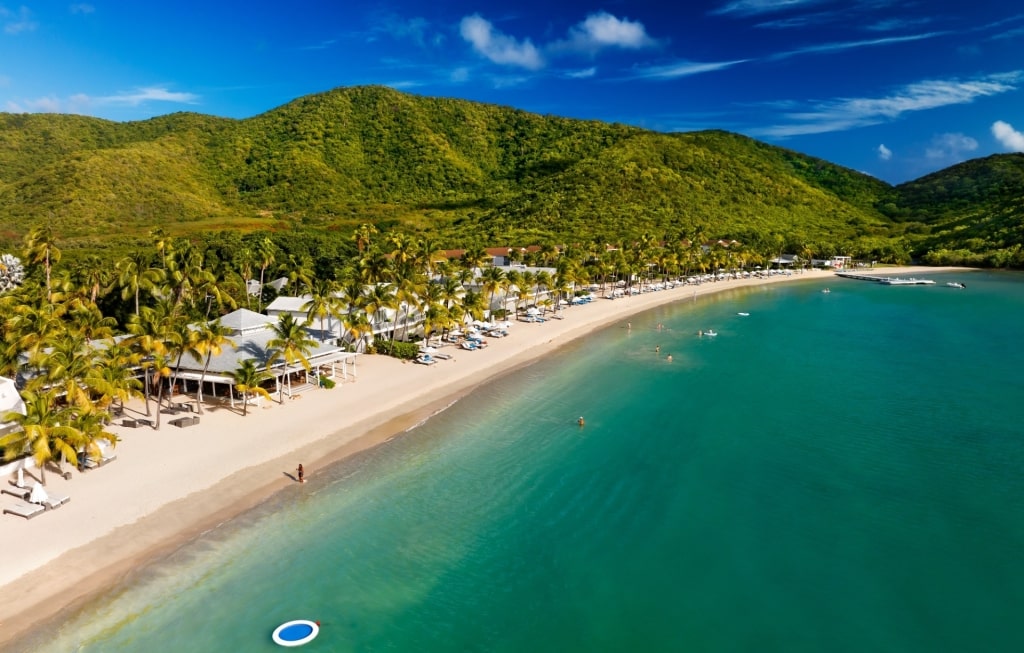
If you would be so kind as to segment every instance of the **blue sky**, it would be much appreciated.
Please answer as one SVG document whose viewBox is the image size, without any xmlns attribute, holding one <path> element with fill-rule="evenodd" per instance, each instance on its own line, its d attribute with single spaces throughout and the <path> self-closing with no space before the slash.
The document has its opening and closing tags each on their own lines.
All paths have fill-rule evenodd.
<svg viewBox="0 0 1024 653">
<path fill-rule="evenodd" d="M 486 2 L 450 1 L 216 2 L 49 2 L 0 0 L 0 111 L 78 113 L 125 122 L 183 110 L 245 119 L 304 95 L 343 86 L 379 84 L 420 95 L 452 97 L 511 106 L 537 113 L 624 123 L 667 132 L 719 128 L 826 159 L 897 184 L 968 159 L 1024 149 L 1024 8 L 1003 0 L 862 0 L 854 2 L 819 0 L 610 1 Z"/>
</svg>

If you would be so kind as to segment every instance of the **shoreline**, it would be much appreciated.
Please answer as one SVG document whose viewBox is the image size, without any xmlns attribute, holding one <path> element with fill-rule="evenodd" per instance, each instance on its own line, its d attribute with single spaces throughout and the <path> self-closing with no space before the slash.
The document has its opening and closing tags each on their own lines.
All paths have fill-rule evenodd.
<svg viewBox="0 0 1024 653">
<path fill-rule="evenodd" d="M 69 482 L 51 472 L 47 479 L 50 492 L 71 495 L 71 503 L 27 521 L 4 515 L 0 538 L 6 555 L 0 560 L 0 590 L 8 599 L 0 609 L 0 648 L 27 640 L 48 623 L 80 609 L 86 603 L 224 523 L 253 509 L 281 491 L 302 491 L 293 478 L 297 463 L 303 462 L 309 475 L 396 437 L 494 377 L 525 366 L 572 341 L 656 307 L 730 290 L 797 281 L 825 280 L 835 276 L 832 271 L 813 271 L 763 279 L 732 280 L 652 292 L 566 309 L 563 319 L 537 324 L 515 322 L 509 338 L 491 339 L 489 348 L 477 353 L 451 349 L 458 356 L 427 367 L 380 356 L 359 356 L 356 381 L 339 382 L 336 388 L 303 391 L 300 399 L 251 407 L 247 416 L 224 407 L 205 410 L 200 425 L 182 430 L 165 423 L 159 431 L 111 426 L 122 441 L 115 451 L 119 459 L 99 469 L 73 475 Z M 968 271 L 964 268 L 901 267 L 876 269 L 878 274 L 914 274 Z M 141 410 L 142 401 L 133 401 L 128 409 Z"/>
</svg>

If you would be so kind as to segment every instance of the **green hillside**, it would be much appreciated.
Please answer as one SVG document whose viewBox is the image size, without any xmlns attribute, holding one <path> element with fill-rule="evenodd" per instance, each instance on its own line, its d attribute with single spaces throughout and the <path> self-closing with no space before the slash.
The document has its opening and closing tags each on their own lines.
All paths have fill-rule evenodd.
<svg viewBox="0 0 1024 653">
<path fill-rule="evenodd" d="M 0 244 L 17 242 L 34 224 L 49 223 L 68 248 L 106 248 L 146 234 L 156 225 L 175 235 L 218 230 L 350 232 L 360 223 L 427 233 L 449 246 L 503 243 L 560 243 L 587 240 L 622 240 L 646 233 L 662 237 L 698 233 L 748 242 L 781 233 L 789 243 L 814 242 L 845 249 L 879 250 L 896 238 L 901 249 L 922 254 L 931 249 L 953 247 L 963 234 L 988 248 L 1020 242 L 1021 222 L 1016 202 L 1022 189 L 1020 156 L 996 157 L 956 167 L 897 188 L 825 161 L 722 131 L 664 134 L 621 125 L 537 115 L 506 107 L 450 99 L 418 97 L 381 87 L 355 87 L 307 96 L 246 121 L 182 113 L 134 123 L 117 123 L 79 116 L 0 114 Z M 958 180 L 944 175 L 959 168 Z"/>
</svg>

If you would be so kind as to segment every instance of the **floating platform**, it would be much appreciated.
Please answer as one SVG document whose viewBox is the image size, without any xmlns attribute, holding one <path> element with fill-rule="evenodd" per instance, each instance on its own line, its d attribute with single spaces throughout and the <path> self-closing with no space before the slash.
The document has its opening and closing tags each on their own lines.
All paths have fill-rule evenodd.
<svg viewBox="0 0 1024 653">
<path fill-rule="evenodd" d="M 295 647 L 303 645 L 310 642 L 317 637 L 319 630 L 319 622 L 304 620 L 294 620 L 282 624 L 275 629 L 272 636 L 273 641 L 277 644 L 284 647 Z"/>
<path fill-rule="evenodd" d="M 890 277 L 844 272 L 837 272 L 835 276 L 851 279 L 869 281 L 886 285 L 934 285 L 935 281 L 926 279 Z"/>
</svg>

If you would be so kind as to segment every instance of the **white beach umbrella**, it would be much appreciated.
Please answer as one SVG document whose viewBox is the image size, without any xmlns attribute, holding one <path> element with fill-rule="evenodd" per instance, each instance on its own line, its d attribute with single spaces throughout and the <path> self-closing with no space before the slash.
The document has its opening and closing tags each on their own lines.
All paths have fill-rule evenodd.
<svg viewBox="0 0 1024 653">
<path fill-rule="evenodd" d="M 31 491 L 29 498 L 29 502 L 36 504 L 42 504 L 49 498 L 44 487 L 37 481 L 36 481 Z"/>
<path fill-rule="evenodd" d="M 24 470 L 22 466 L 17 469 L 16 483 L 17 487 L 24 487 Z"/>
</svg>

